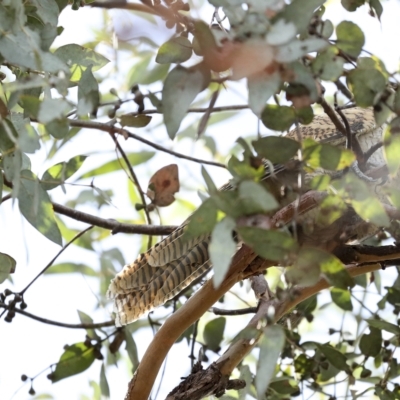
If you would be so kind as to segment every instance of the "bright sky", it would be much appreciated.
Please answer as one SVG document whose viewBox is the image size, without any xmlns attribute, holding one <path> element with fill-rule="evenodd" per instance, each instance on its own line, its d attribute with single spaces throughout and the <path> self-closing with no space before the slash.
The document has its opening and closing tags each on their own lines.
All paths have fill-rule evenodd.
<svg viewBox="0 0 400 400">
<path fill-rule="evenodd" d="M 21 385 L 20 374 L 33 376 L 57 361 L 63 350 L 63 345 L 84 341 L 84 332 L 80 330 L 69 330 L 42 324 L 17 314 L 11 325 L 0 320 L 0 398 L 8 400 Z M 96 322 L 108 319 L 108 311 L 94 309 L 96 302 L 93 292 L 97 292 L 96 281 L 75 274 L 40 278 L 27 293 L 28 311 L 46 318 L 72 323 L 78 323 L 77 309 L 91 315 Z M 17 260 L 17 271 L 14 277 L 15 289 L 20 291 L 60 249 L 39 234 L 15 212 L 11 201 L 7 201 L 0 209 L 0 226 L 4 227 L 0 232 L 0 251 L 10 254 Z M 367 37 L 365 48 L 383 60 L 390 72 L 398 69 L 400 52 L 398 41 L 400 34 L 400 3 L 395 0 L 384 1 L 384 11 L 381 24 L 369 16 L 367 7 L 360 8 L 357 13 L 348 13 L 340 5 L 340 1 L 330 1 L 326 15 L 336 24 L 344 19 L 351 20 L 360 25 Z M 48 393 L 58 400 L 79 399 L 82 393 L 92 398 L 92 392 L 88 384 L 89 379 L 98 382 L 101 364 L 98 360 L 83 374 L 52 384 L 46 378 L 47 371 L 33 383 L 37 393 Z M 94 38 L 93 30 L 101 25 L 103 12 L 87 7 L 76 12 L 67 10 L 62 13 L 60 23 L 66 29 L 56 46 L 73 42 L 82 44 Z M 239 117 L 211 127 L 207 132 L 216 139 L 222 154 L 226 154 L 239 135 L 255 134 L 257 127 L 256 118 L 247 112 L 242 112 Z M 169 356 L 162 389 L 158 395 L 161 400 L 178 382 L 179 377 L 187 375 L 190 368 L 187 345 L 183 341 Z M 115 208 L 109 207 L 100 213 L 101 217 L 114 218 L 124 215 L 131 217 L 135 215 L 129 202 L 126 198 L 126 178 L 122 176 L 113 180 L 115 195 L 113 202 Z M 123 399 L 130 374 L 127 363 L 120 362 L 118 367 L 109 367 L 107 374 L 112 399 Z M 194 193 L 202 184 L 199 165 L 179 161 L 182 184 L 186 189 L 191 189 L 190 200 L 199 205 L 199 199 Z M 177 151 L 189 153 L 196 152 L 196 157 L 209 158 L 211 154 L 200 145 L 189 145 L 187 140 L 169 145 L 163 128 L 146 133 L 150 139 L 160 141 Z M 129 262 L 136 258 L 140 243 L 138 237 L 120 234 L 107 240 L 107 248 L 118 247 Z M 138 19 L 130 20 L 125 12 L 120 11 L 112 13 L 121 33 L 134 27 L 137 38 L 156 28 Z M 68 261 L 83 262 L 93 266 L 98 266 L 98 259 L 88 252 L 74 246 L 60 257 L 59 262 Z M 113 148 L 103 134 L 90 132 L 83 152 L 104 151 Z M 145 188 L 149 176 L 161 166 L 176 161 L 171 157 L 164 155 L 159 157 L 150 165 L 137 170 Z M 231 86 L 236 92 L 223 95 L 217 105 L 246 103 L 240 82 Z M 141 357 L 152 337 L 150 329 L 141 329 L 134 337 Z M 179 212 L 178 204 L 162 215 L 169 215 L 168 223 L 179 223 L 185 219 L 189 210 L 185 210 L 185 215 Z M 232 337 L 249 317 L 237 317 L 228 321 L 227 329 L 232 329 Z M 90 158 L 83 167 L 88 170 L 104 161 L 104 157 L 113 157 L 111 152 L 109 156 L 102 154 Z M 81 154 L 82 148 L 77 148 L 72 145 L 52 163 L 62 160 L 72 155 Z M 42 166 L 43 153 L 33 157 L 33 171 L 42 173 L 48 166 Z M 217 183 L 222 185 L 228 176 L 215 168 L 209 168 Z M 122 145 L 130 151 L 151 150 L 130 140 Z M 16 400 L 29 399 L 27 384 L 12 398 Z M 340 326 L 339 314 L 332 312 L 329 322 Z M 211 19 L 212 9 L 208 7 L 202 10 L 201 15 L 207 20 Z M 64 203 L 66 199 L 61 191 L 55 193 L 53 200 Z M 162 43 L 168 36 L 161 28 L 155 37 Z M 232 295 L 227 296 L 232 306 L 243 307 Z M 241 294 L 250 301 L 255 301 L 243 287 Z M 68 186 L 68 198 L 73 198 L 77 191 Z M 325 321 L 325 329 L 308 336 L 312 338 L 327 332 Z M 110 79 L 103 84 L 107 87 L 119 86 Z M 109 184 L 108 177 L 97 182 L 99 186 Z M 132 64 L 120 63 L 121 73 Z M 189 192 L 184 190 L 177 198 L 185 199 Z M 84 224 L 74 224 L 70 221 L 69 225 L 83 228 Z M 325 296 L 325 301 L 329 302 L 329 296 Z M 10 285 L 6 282 L 1 289 Z M 105 50 L 100 45 L 98 51 Z M 88 208 L 88 212 L 98 212 Z M 387 279 L 386 272 L 381 275 Z M 104 54 L 109 58 L 113 54 Z"/>
</svg>

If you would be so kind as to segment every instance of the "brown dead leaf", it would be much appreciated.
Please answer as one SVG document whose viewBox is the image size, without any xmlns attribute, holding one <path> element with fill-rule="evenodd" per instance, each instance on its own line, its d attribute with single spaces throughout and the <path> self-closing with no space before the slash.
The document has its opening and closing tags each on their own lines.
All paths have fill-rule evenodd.
<svg viewBox="0 0 400 400">
<path fill-rule="evenodd" d="M 147 193 L 148 197 L 152 200 L 152 204 L 156 206 L 163 207 L 168 206 L 174 202 L 175 200 L 174 194 L 179 191 L 180 186 L 179 182 L 179 178 L 178 167 L 175 163 L 164 167 L 158 170 L 151 178 L 148 186 Z"/>
</svg>

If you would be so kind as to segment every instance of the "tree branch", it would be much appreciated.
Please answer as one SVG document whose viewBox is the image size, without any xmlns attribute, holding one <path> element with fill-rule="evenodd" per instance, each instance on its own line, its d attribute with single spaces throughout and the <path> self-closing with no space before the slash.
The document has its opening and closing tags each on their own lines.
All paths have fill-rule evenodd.
<svg viewBox="0 0 400 400">
<path fill-rule="evenodd" d="M 184 154 L 169 150 L 162 146 L 152 142 L 125 129 L 116 127 L 113 125 L 92 121 L 74 120 L 68 120 L 70 126 L 92 129 L 96 129 L 110 133 L 117 133 L 121 135 L 125 138 L 129 137 L 139 141 L 146 144 L 151 147 L 174 156 L 178 158 L 186 159 L 197 163 L 209 165 L 223 168 L 227 167 L 223 164 L 216 162 L 204 160 L 193 157 L 188 156 Z"/>
<path fill-rule="evenodd" d="M 67 328 L 76 329 L 94 329 L 106 327 L 114 327 L 115 323 L 114 320 L 111 320 L 99 323 L 87 324 L 82 323 L 78 324 L 72 324 L 55 321 L 44 318 L 30 313 L 24 310 L 19 309 L 17 308 L 12 309 L 17 313 L 21 314 L 25 316 L 40 322 L 51 325 Z M 8 305 L 4 303 L 0 303 L 0 308 L 9 309 Z"/>
<path fill-rule="evenodd" d="M 254 267 L 244 272 L 256 260 L 255 267 L 264 269 L 270 266 L 276 265 L 276 262 L 266 261 L 258 262 L 259 258 L 244 244 L 234 256 L 227 276 L 218 288 L 214 288 L 212 280 L 207 281 L 200 290 L 193 295 L 180 309 L 166 320 L 147 349 L 139 366 L 129 385 L 126 400 L 147 400 L 160 367 L 170 348 L 181 334 L 207 311 L 224 294 L 237 282 L 257 272 Z M 324 192 L 310 191 L 300 198 L 298 205 L 297 216 L 317 206 Z M 292 203 L 276 213 L 271 220 L 274 227 L 286 224 L 293 216 L 294 211 Z"/>
<path fill-rule="evenodd" d="M 73 219 L 103 228 L 112 230 L 112 234 L 121 233 L 143 234 L 150 235 L 168 235 L 176 229 L 176 226 L 171 226 L 167 225 L 163 226 L 151 225 L 140 225 L 121 223 L 115 220 L 109 219 L 105 219 L 86 213 L 61 205 L 57 203 L 52 203 L 54 211 L 58 213 L 69 217 Z"/>
</svg>

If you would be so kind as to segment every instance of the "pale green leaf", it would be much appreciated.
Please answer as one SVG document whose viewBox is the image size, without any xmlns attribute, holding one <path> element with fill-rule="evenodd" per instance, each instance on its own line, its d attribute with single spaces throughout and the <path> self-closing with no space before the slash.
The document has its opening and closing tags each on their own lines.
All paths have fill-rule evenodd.
<svg viewBox="0 0 400 400">
<path fill-rule="evenodd" d="M 88 48 L 85 48 L 76 44 L 68 44 L 58 48 L 53 54 L 66 63 L 69 67 L 72 73 L 71 80 L 77 82 L 81 79 L 82 73 L 92 64 L 92 71 L 96 71 L 106 65 L 109 61 L 108 59 L 96 52 Z"/>
<path fill-rule="evenodd" d="M 0 284 L 4 282 L 7 278 L 9 275 L 15 272 L 16 264 L 16 260 L 12 257 L 7 254 L 3 253 L 0 252 Z"/>
<path fill-rule="evenodd" d="M 67 347 L 60 359 L 56 365 L 55 371 L 51 375 L 51 379 L 53 383 L 65 378 L 78 374 L 88 369 L 95 359 L 95 351 L 94 347 L 87 347 L 82 341 L 81 343 L 77 343 Z"/>
<path fill-rule="evenodd" d="M 52 205 L 49 197 L 46 191 L 42 188 L 38 179 L 30 170 L 23 170 L 21 173 L 21 180 L 18 194 L 19 208 L 21 212 L 31 225 L 35 227 L 40 232 L 50 240 L 62 246 L 61 234 L 56 222 Z"/>
<path fill-rule="evenodd" d="M 70 159 L 66 162 L 62 162 L 54 165 L 47 170 L 43 175 L 41 179 L 41 185 L 45 190 L 49 190 L 53 189 L 63 183 L 68 179 L 80 168 L 87 157 L 82 155 L 80 155 Z"/>
<path fill-rule="evenodd" d="M 215 288 L 219 287 L 228 271 L 233 255 L 235 254 L 237 245 L 233 239 L 233 230 L 235 227 L 235 221 L 230 217 L 225 217 L 224 219 L 217 223 L 213 230 L 211 242 L 208 249 L 214 272 L 213 281 Z"/>
<path fill-rule="evenodd" d="M 164 122 L 166 126 L 169 137 L 173 139 L 178 131 L 182 121 L 190 105 L 197 95 L 208 86 L 208 83 L 210 78 L 209 71 L 205 72 L 198 68 L 193 68 L 187 69 L 181 66 L 176 66 L 168 75 L 164 83 L 162 95 L 162 102 L 164 118 Z"/>
<path fill-rule="evenodd" d="M 123 168 L 124 164 L 122 160 L 113 160 L 106 163 L 101 166 L 91 170 L 79 176 L 77 179 L 92 178 L 101 175 L 121 170 Z M 135 166 L 146 162 L 152 158 L 155 153 L 147 151 L 143 151 L 136 153 L 128 153 L 127 156 L 131 166 Z"/>
<path fill-rule="evenodd" d="M 257 392 L 259 398 L 263 398 L 264 394 L 269 386 L 271 380 L 275 375 L 277 362 L 285 343 L 285 334 L 283 328 L 277 325 L 264 327 L 264 333 L 259 346 L 260 348 L 260 353 L 257 365 L 257 371 L 255 384 Z"/>
</svg>

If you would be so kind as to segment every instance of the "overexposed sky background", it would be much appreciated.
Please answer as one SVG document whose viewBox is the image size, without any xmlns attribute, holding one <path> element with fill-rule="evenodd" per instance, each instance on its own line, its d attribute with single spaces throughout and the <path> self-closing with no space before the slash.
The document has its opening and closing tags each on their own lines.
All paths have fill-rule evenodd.
<svg viewBox="0 0 400 400">
<path fill-rule="evenodd" d="M 0 399 L 10 399 L 22 385 L 20 374 L 33 376 L 57 361 L 63 350 L 63 346 L 84 340 L 85 331 L 60 328 L 42 324 L 18 314 L 10 325 L 0 320 Z M 97 303 L 95 296 L 97 281 L 77 274 L 41 277 L 27 293 L 28 311 L 46 318 L 69 323 L 78 323 L 78 309 L 92 316 L 96 323 L 110 318 L 111 304 L 104 310 L 94 310 Z M 13 277 L 15 290 L 21 290 L 54 256 L 60 249 L 36 232 L 15 210 L 17 205 L 8 200 L 0 208 L 0 252 L 8 253 L 17 260 L 17 270 Z M 325 17 L 331 19 L 335 25 L 344 19 L 356 22 L 366 33 L 366 49 L 383 60 L 389 72 L 397 71 L 399 65 L 400 49 L 398 42 L 400 35 L 400 2 L 396 0 L 383 1 L 382 23 L 368 15 L 368 7 L 362 7 L 355 13 L 346 12 L 337 1 L 328 1 Z M 40 176 L 51 165 L 76 155 L 97 153 L 84 162 L 83 170 L 88 170 L 114 157 L 112 144 L 106 134 L 90 131 L 84 139 L 81 134 L 50 163 L 43 163 L 46 158 L 45 149 L 32 157 L 32 170 Z M 54 47 L 69 43 L 83 44 L 93 40 L 95 30 L 101 28 L 103 21 L 103 11 L 86 7 L 77 12 L 67 9 L 63 11 L 59 22 L 65 29 L 61 37 L 56 40 Z M 198 165 L 163 154 L 153 158 L 151 162 L 136 169 L 144 189 L 151 174 L 164 165 L 174 162 L 179 164 L 183 191 L 175 196 L 183 201 L 187 198 L 195 204 L 201 203 L 195 191 L 203 186 Z M 101 363 L 97 361 L 82 374 L 61 381 L 53 385 L 46 378 L 47 371 L 34 382 L 35 392 L 51 394 L 57 400 L 80 399 L 82 393 L 92 398 L 92 390 L 88 384 L 89 380 L 99 381 Z M 215 138 L 221 156 L 226 155 L 238 136 L 255 135 L 257 131 L 257 121 L 250 111 L 244 111 L 225 122 L 211 126 L 206 133 Z M 112 182 L 114 193 L 113 206 L 98 210 L 86 206 L 81 209 L 106 218 L 137 218 L 127 195 L 127 178 L 121 173 L 95 181 L 105 191 Z M 124 11 L 111 11 L 115 29 L 122 38 L 132 39 L 150 35 L 161 45 L 172 32 L 147 22 Z M 189 351 L 184 340 L 169 355 L 162 388 L 158 398 L 163 399 L 171 389 L 179 383 L 179 378 L 188 374 L 190 368 Z M 109 47 L 99 45 L 96 50 L 113 61 L 98 74 L 105 78 L 101 88 L 120 87 L 134 62 L 133 56 L 122 54 L 117 59 Z M 199 142 L 195 144 L 188 140 L 170 142 L 163 127 L 153 129 L 157 121 L 152 121 L 149 129 L 143 130 L 143 135 L 168 147 L 200 158 L 211 159 L 211 153 Z M 107 374 L 112 399 L 124 398 L 130 374 L 128 363 L 120 362 L 118 367 L 108 367 Z M 108 239 L 104 246 L 120 248 L 128 263 L 137 257 L 140 247 L 140 238 L 136 235 L 119 234 Z M 218 100 L 217 106 L 229 104 L 245 104 L 244 80 L 230 84 L 228 89 Z M 60 257 L 58 262 L 74 261 L 97 267 L 100 262 L 94 254 L 74 246 Z M 317 314 L 317 322 L 313 327 L 324 327 L 306 335 L 307 339 L 320 338 L 331 326 L 340 327 L 341 319 L 332 306 L 328 321 Z M 182 203 L 177 203 L 162 212 L 164 223 L 180 224 L 190 212 L 190 208 L 182 208 Z M 136 332 L 134 336 L 141 357 L 152 338 L 151 330 L 147 328 Z M 251 316 L 229 318 L 227 328 L 233 337 Z M 53 200 L 60 203 L 74 197 L 80 188 L 68 187 L 66 197 L 61 190 L 51 192 Z M 121 143 L 126 151 L 135 152 L 152 150 L 140 143 L 130 140 Z M 217 184 L 224 184 L 229 174 L 217 168 L 207 167 Z M 29 385 L 25 385 L 12 399 L 18 400 L 29 399 Z M 211 18 L 213 9 L 206 4 L 198 14 L 208 22 Z M 235 297 L 227 294 L 230 307 L 244 307 Z M 240 292 L 247 300 L 254 303 L 252 293 L 247 293 L 245 284 Z M 81 229 L 87 226 L 69 220 L 67 225 Z M 354 320 L 348 317 L 348 330 L 354 329 Z M 386 270 L 381 276 L 389 282 L 391 274 Z M 183 128 L 199 115 L 184 120 Z M 319 305 L 331 300 L 327 294 Z M 303 324 L 303 330 L 308 331 L 308 324 Z M 0 288 L 9 287 L 6 281 Z M 159 222 L 154 214 L 154 222 Z"/>
</svg>

